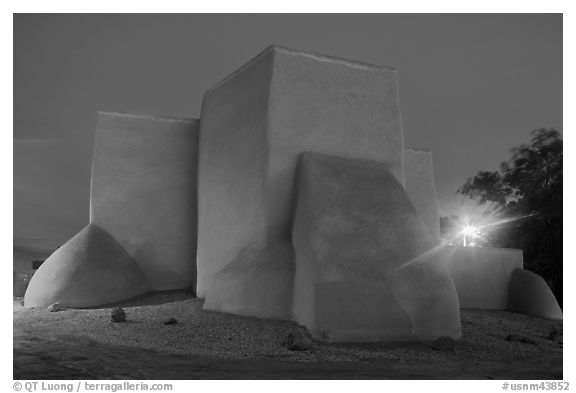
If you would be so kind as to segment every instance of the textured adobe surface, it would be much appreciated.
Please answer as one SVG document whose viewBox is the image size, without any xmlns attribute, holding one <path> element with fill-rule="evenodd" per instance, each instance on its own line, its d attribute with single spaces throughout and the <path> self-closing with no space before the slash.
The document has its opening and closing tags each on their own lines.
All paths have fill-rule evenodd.
<svg viewBox="0 0 576 393">
<path fill-rule="evenodd" d="M 212 287 L 207 296 L 203 308 L 208 310 L 228 312 L 239 315 L 253 316 L 262 318 L 281 319 L 291 320 L 294 270 L 293 249 L 291 242 L 276 243 L 264 249 L 248 249 L 243 252 L 232 262 L 215 275 Z"/>
<path fill-rule="evenodd" d="M 315 337 L 329 341 L 380 340 L 384 341 L 426 339 L 447 335 L 458 339 L 460 333 L 459 308 L 454 285 L 440 258 L 431 251 L 435 245 L 425 225 L 415 210 L 399 181 L 391 174 L 387 165 L 376 161 L 350 159 L 313 153 L 305 153 L 301 156 L 299 190 L 293 237 L 295 247 L 296 265 L 293 311 L 296 322 L 305 325 Z"/>
<path fill-rule="evenodd" d="M 403 135 L 398 102 L 397 73 L 391 68 L 374 66 L 275 47 L 271 47 L 207 92 L 203 100 L 200 145 L 198 191 L 199 220 L 198 255 L 198 296 L 205 297 L 217 272 L 248 248 L 265 248 L 267 244 L 289 241 L 293 212 L 298 154 L 306 150 L 354 158 L 364 158 L 383 162 L 399 180 L 403 183 Z"/>
<path fill-rule="evenodd" d="M 505 310 L 508 303 L 508 295 L 511 275 L 514 270 L 523 266 L 522 250 L 481 247 L 447 247 L 444 259 L 454 282 L 459 298 L 461 308 L 471 308 Z"/>
<path fill-rule="evenodd" d="M 154 290 L 165 290 L 193 287 L 197 273 L 195 269 L 197 225 L 196 185 L 198 137 L 196 120 L 166 118 L 105 112 L 100 114 L 95 139 L 92 174 L 90 222 L 103 228 L 123 246 L 145 274 Z"/>
<path fill-rule="evenodd" d="M 33 277 L 26 292 L 24 303 L 26 307 L 45 307 L 54 303 L 59 303 L 65 307 L 87 307 L 103 305 L 131 298 L 145 293 L 151 290 L 148 281 L 142 272 L 118 242 L 102 229 L 94 225 L 90 224 L 51 255 L 40 267 Z"/>
<path fill-rule="evenodd" d="M 438 203 L 435 186 L 432 156 L 431 151 L 424 149 L 406 148 L 404 152 L 404 164 L 405 188 L 414 206 L 426 224 L 435 243 L 440 244 L 441 240 L 438 207 Z"/>
<path fill-rule="evenodd" d="M 448 336 L 456 339 L 461 337 L 460 308 L 457 292 L 453 281 L 444 263 L 446 250 L 444 246 L 439 246 L 417 257 L 396 269 L 392 273 L 394 293 L 398 301 L 410 317 L 412 325 L 412 333 L 420 339 L 433 339 L 443 336 Z"/>
<path fill-rule="evenodd" d="M 554 295 L 545 281 L 541 276 L 527 270 L 519 269 L 515 269 L 512 273 L 509 291 L 508 304 L 508 310 L 545 318 L 563 320 L 563 313 Z"/>
</svg>

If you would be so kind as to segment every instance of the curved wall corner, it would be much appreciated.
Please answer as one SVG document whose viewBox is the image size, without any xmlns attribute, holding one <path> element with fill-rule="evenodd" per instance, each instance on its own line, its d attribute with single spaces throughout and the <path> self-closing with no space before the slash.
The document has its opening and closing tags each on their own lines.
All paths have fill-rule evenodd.
<svg viewBox="0 0 576 393">
<path fill-rule="evenodd" d="M 457 340 L 461 338 L 460 304 L 455 285 L 444 263 L 451 251 L 448 247 L 442 246 L 433 249 L 417 257 L 394 270 L 392 274 L 392 286 L 394 294 L 412 322 L 412 333 L 420 340 L 432 340 L 442 336 L 447 336 Z"/>
<path fill-rule="evenodd" d="M 120 243 L 144 273 L 154 290 L 168 290 L 194 287 L 196 279 L 197 194 L 198 120 L 115 113 L 101 112 L 98 119 L 93 160 L 90 206 L 90 222 L 104 229 Z"/>
<path fill-rule="evenodd" d="M 102 229 L 90 223 L 80 232 L 52 254 L 40 267 L 33 277 L 25 294 L 24 303 L 25 307 L 45 307 L 54 303 L 59 303 L 65 307 L 88 307 L 104 305 L 128 299 L 149 292 L 151 288 L 145 276 L 118 242 Z"/>
<path fill-rule="evenodd" d="M 405 187 L 406 191 L 416 210 L 420 215 L 426 224 L 435 243 L 441 244 L 440 226 L 438 204 L 434 176 L 432 156 L 431 152 L 427 149 L 406 148 L 404 151 L 404 165 Z"/>
<path fill-rule="evenodd" d="M 523 266 L 523 258 L 522 251 L 517 249 L 506 249 L 500 248 L 447 246 L 446 249 L 451 251 L 446 254 L 445 262 L 454 282 L 458 295 L 461 308 L 505 310 L 507 306 L 511 275 L 514 270 Z"/>
<path fill-rule="evenodd" d="M 207 294 L 203 308 L 207 310 L 226 312 L 241 315 L 263 318 L 291 320 L 294 270 L 294 254 L 291 242 L 284 242 L 271 245 L 264 249 L 248 249 L 243 252 L 232 262 L 219 272 L 215 276 L 211 290 Z"/>
<path fill-rule="evenodd" d="M 509 290 L 507 309 L 513 311 L 549 319 L 559 320 L 563 320 L 563 313 L 554 295 L 545 280 L 537 274 L 527 270 L 521 269 L 515 269 L 512 273 Z"/>
</svg>

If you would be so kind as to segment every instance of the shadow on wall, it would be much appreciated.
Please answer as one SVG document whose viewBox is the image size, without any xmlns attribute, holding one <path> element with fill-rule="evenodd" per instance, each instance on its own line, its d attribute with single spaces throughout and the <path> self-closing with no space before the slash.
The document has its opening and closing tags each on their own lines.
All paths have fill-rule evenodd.
<svg viewBox="0 0 576 393">
<path fill-rule="evenodd" d="M 204 308 L 208 310 L 227 312 L 239 315 L 244 315 L 264 318 L 292 320 L 292 306 L 294 271 L 294 255 L 292 242 L 280 242 L 271 244 L 264 248 L 253 247 L 245 250 L 215 276 L 214 282 L 204 304 Z"/>
<path fill-rule="evenodd" d="M 521 269 L 515 269 L 512 273 L 510 283 L 507 308 L 509 310 L 549 319 L 562 320 L 563 316 L 562 310 L 559 305 L 554 295 L 545 280 L 540 276 L 532 272 Z"/>
<path fill-rule="evenodd" d="M 548 285 L 542 277 L 530 271 L 523 269 L 523 261 L 522 250 L 485 247 L 468 247 L 450 246 L 446 248 L 451 251 L 443 258 L 455 284 L 459 299 L 461 308 L 501 310 L 508 310 L 549 319 L 561 320 L 563 316 L 561 308 Z"/>
<path fill-rule="evenodd" d="M 448 246 L 449 253 L 445 254 L 445 262 L 455 284 L 459 299 L 461 308 L 503 310 L 507 309 L 510 278 L 513 270 L 523 267 L 522 250 L 484 247 L 472 247 Z"/>
</svg>

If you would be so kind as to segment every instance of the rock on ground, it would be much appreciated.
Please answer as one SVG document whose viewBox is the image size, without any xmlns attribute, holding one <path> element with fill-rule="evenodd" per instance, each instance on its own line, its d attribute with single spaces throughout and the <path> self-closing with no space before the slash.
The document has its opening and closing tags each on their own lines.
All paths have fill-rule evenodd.
<svg viewBox="0 0 576 393">
<path fill-rule="evenodd" d="M 507 341 L 518 342 L 528 344 L 537 345 L 535 341 L 525 336 L 521 335 L 510 334 L 512 335 L 508 335 L 506 339 Z"/>
<path fill-rule="evenodd" d="M 61 305 L 58 303 L 53 303 L 47 307 L 47 310 L 51 312 L 57 312 L 63 309 Z"/>
<path fill-rule="evenodd" d="M 298 351 L 305 351 L 311 348 L 313 344 L 312 339 L 308 333 L 308 332 L 303 329 L 294 329 L 288 336 L 284 344 L 289 350 Z"/>
<path fill-rule="evenodd" d="M 442 351 L 455 352 L 455 344 L 456 344 L 455 340 L 450 337 L 446 336 L 442 336 L 432 342 L 430 346 L 432 349 Z"/>
<path fill-rule="evenodd" d="M 112 310 L 111 314 L 111 318 L 113 322 L 125 322 L 126 320 L 126 316 L 125 311 L 121 308 L 116 308 Z"/>
</svg>

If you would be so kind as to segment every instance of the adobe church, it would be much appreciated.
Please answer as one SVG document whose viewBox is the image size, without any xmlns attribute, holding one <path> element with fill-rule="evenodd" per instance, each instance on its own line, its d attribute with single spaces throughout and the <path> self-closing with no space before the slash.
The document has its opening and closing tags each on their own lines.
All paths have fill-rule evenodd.
<svg viewBox="0 0 576 393">
<path fill-rule="evenodd" d="M 272 46 L 204 93 L 200 119 L 171 118 L 134 114 L 99 112 L 92 166 L 89 225 L 51 255 L 32 278 L 25 296 L 25 307 L 44 307 L 57 302 L 66 307 L 88 307 L 110 304 L 150 292 L 194 287 L 197 296 L 205 299 L 204 309 L 257 317 L 291 320 L 306 327 L 316 339 L 327 341 L 379 341 L 424 340 L 446 336 L 460 338 L 460 307 L 508 309 L 559 319 L 563 316 L 551 292 L 540 277 L 522 270 L 522 253 L 516 250 L 453 247 L 441 244 L 431 151 L 406 147 L 399 105 L 398 76 L 396 69 Z M 525 292 L 535 293 L 539 302 L 523 301 Z"/>
</svg>

